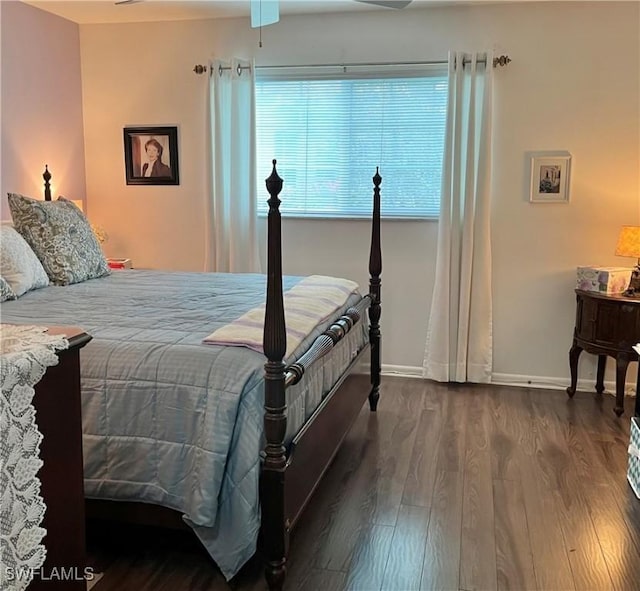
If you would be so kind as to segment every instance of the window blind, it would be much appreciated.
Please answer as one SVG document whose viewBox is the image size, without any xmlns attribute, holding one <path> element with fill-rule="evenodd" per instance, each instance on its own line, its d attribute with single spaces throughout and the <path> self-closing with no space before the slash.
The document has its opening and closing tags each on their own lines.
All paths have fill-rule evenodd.
<svg viewBox="0 0 640 591">
<path fill-rule="evenodd" d="M 372 177 L 378 165 L 383 178 L 381 211 L 384 217 L 409 218 L 438 217 L 447 102 L 447 76 L 443 69 L 424 66 L 417 69 L 390 68 L 346 69 L 331 71 L 315 68 L 259 72 L 256 82 L 256 118 L 259 212 L 265 214 L 268 209 L 264 179 L 269 176 L 271 159 L 277 158 L 279 175 L 284 179 L 281 210 L 283 215 L 307 217 L 370 217 L 372 206 Z"/>
</svg>

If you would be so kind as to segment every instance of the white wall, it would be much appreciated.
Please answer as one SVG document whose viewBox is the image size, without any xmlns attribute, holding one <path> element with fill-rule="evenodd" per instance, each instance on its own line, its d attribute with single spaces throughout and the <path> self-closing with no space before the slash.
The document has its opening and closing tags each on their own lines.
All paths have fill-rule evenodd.
<svg viewBox="0 0 640 591">
<path fill-rule="evenodd" d="M 54 198 L 60 193 L 75 199 L 85 199 L 85 185 L 84 140 L 80 72 L 80 45 L 78 25 L 20 2 L 2 0 L 0 4 L 1 40 L 1 125 L 2 131 L 0 169 L 0 219 L 11 219 L 6 197 L 6 192 L 17 192 L 40 199 L 44 197 L 42 173 L 46 163 L 53 174 L 52 191 Z"/>
<path fill-rule="evenodd" d="M 494 190 L 492 216 L 494 317 L 494 372 L 501 380 L 566 384 L 574 315 L 574 268 L 581 264 L 630 265 L 634 262 L 612 255 L 620 225 L 640 223 L 639 137 L 640 5 L 629 2 L 544 3 L 468 6 L 374 13 L 284 17 L 279 24 L 263 29 L 263 49 L 246 19 L 122 25 L 84 25 L 80 27 L 88 203 L 89 215 L 111 234 L 106 247 L 113 256 L 131 256 L 137 266 L 194 270 L 203 268 L 206 124 L 206 79 L 191 72 L 193 65 L 213 56 L 255 57 L 259 65 L 445 59 L 448 49 L 491 49 L 511 55 L 512 65 L 496 71 L 494 127 Z M 383 227 L 383 360 L 386 365 L 421 367 L 433 282 L 437 226 L 435 222 L 384 222 Z M 347 276 L 366 285 L 369 229 L 364 222 L 288 220 L 284 222 L 284 270 L 290 274 L 325 273 Z M 124 176 L 122 127 L 137 124 L 178 125 L 181 186 L 161 187 L 126 186 Z M 528 200 L 529 164 L 524 153 L 534 150 L 569 150 L 573 156 L 571 204 L 530 204 Z M 593 362 L 584 356 L 581 375 L 593 375 Z"/>
</svg>

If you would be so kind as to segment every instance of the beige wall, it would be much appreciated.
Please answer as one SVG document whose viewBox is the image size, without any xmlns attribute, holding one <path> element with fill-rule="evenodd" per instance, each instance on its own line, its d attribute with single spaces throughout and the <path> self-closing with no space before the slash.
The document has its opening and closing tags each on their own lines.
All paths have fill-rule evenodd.
<svg viewBox="0 0 640 591">
<path fill-rule="evenodd" d="M 203 200 L 206 194 L 204 162 L 206 80 L 193 74 L 190 68 L 212 56 L 256 57 L 257 64 L 427 60 L 444 58 L 450 48 L 469 50 L 487 48 L 512 56 L 513 64 L 496 72 L 494 130 L 494 195 L 492 218 L 494 269 L 494 370 L 500 380 L 565 385 L 568 373 L 567 356 L 573 327 L 575 266 L 586 264 L 633 264 L 612 255 L 619 225 L 640 223 L 639 186 L 639 5 L 635 3 L 544 3 L 539 4 L 474 6 L 360 14 L 284 17 L 279 24 L 263 29 L 263 49 L 245 19 L 151 24 L 81 26 L 81 37 L 89 211 L 114 237 L 107 247 L 114 255 L 131 256 L 137 265 L 199 270 L 203 264 Z M 384 361 L 386 365 L 420 367 L 432 290 L 437 223 L 431 222 L 385 222 L 383 229 L 384 253 Z M 286 273 L 330 273 L 349 276 L 365 284 L 369 228 L 363 222 L 284 221 L 284 266 Z M 179 126 L 182 185 L 178 187 L 130 187 L 124 183 L 121 128 L 129 124 L 174 124 Z M 527 150 L 569 150 L 574 157 L 570 204 L 529 204 Z M 586 355 L 581 374 L 593 375 L 593 364 Z"/>
<path fill-rule="evenodd" d="M 193 65 L 213 56 L 255 57 L 258 64 L 425 60 L 445 58 L 448 49 L 490 49 L 511 55 L 513 64 L 496 72 L 494 126 L 494 194 L 492 212 L 494 319 L 494 373 L 500 381 L 567 386 L 567 357 L 573 327 L 575 267 L 582 264 L 631 265 L 632 261 L 613 256 L 618 229 L 622 224 L 640 224 L 640 91 L 640 5 L 635 2 L 541 3 L 469 6 L 375 13 L 284 17 L 279 24 L 263 29 L 263 49 L 246 19 L 122 25 L 86 25 L 80 27 L 88 212 L 111 236 L 106 248 L 111 255 L 133 257 L 136 266 L 196 270 L 203 266 L 204 235 L 206 79 L 191 72 Z M 433 222 L 384 222 L 383 227 L 383 363 L 412 369 L 421 366 L 433 281 L 437 224 Z M 364 222 L 285 220 L 284 225 L 284 271 L 291 274 L 328 273 L 350 277 L 366 285 L 369 229 Z M 124 125 L 177 125 L 179 129 L 181 186 L 139 187 L 125 185 L 122 138 Z M 571 204 L 529 204 L 528 199 L 529 169 L 526 151 L 561 149 L 573 153 Z M 582 377 L 593 377 L 594 363 L 586 354 L 580 368 Z"/>
<path fill-rule="evenodd" d="M 42 173 L 46 163 L 54 176 L 52 187 L 54 198 L 60 193 L 73 199 L 85 199 L 85 180 L 84 146 L 80 65 L 80 50 L 79 29 L 76 24 L 19 2 L 0 1 L 1 41 L 1 106 L 0 211 L 2 219 L 10 219 L 6 197 L 6 192 L 16 192 L 43 199 L 43 184 Z"/>
</svg>

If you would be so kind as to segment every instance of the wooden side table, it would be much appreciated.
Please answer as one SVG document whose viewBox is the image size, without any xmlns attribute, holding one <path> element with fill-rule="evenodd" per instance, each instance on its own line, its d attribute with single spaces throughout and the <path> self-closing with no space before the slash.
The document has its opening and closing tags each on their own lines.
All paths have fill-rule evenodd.
<svg viewBox="0 0 640 591">
<path fill-rule="evenodd" d="M 607 355 L 616 359 L 616 400 L 614 411 L 619 417 L 624 411 L 624 389 L 628 364 L 633 361 L 638 361 L 638 354 L 631 348 L 640 341 L 640 300 L 617 294 L 608 295 L 595 292 L 576 290 L 577 307 L 573 343 L 569 353 L 571 380 L 571 384 L 566 391 L 571 398 L 576 390 L 579 357 L 582 350 L 598 356 L 596 384 L 595 388 L 598 393 L 604 392 L 604 376 Z M 640 402 L 638 396 L 640 389 L 640 370 L 636 390 L 635 414 L 640 417 Z"/>
<path fill-rule="evenodd" d="M 83 577 L 86 563 L 82 438 L 82 428 L 79 350 L 91 340 L 90 336 L 77 328 L 65 327 L 50 327 L 48 332 L 52 334 L 64 334 L 69 341 L 69 348 L 58 352 L 59 361 L 58 365 L 50 367 L 35 388 L 34 404 L 38 428 L 43 436 L 39 454 L 44 463 L 38 474 L 41 484 L 41 492 L 46 508 L 42 525 L 48 532 L 43 540 L 47 553 L 44 565 L 28 587 L 28 591 L 86 591 L 86 581 Z M 59 580 L 63 569 L 65 573 L 73 573 L 72 580 Z"/>
</svg>

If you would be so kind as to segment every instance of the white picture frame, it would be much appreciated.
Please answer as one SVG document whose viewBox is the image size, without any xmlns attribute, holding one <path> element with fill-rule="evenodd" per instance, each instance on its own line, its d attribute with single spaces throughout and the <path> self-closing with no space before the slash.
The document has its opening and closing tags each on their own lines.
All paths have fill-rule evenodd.
<svg viewBox="0 0 640 591">
<path fill-rule="evenodd" d="M 568 153 L 562 154 L 554 153 L 537 153 L 531 156 L 530 203 L 568 203 L 570 198 L 571 155 Z"/>
</svg>

